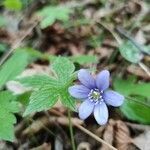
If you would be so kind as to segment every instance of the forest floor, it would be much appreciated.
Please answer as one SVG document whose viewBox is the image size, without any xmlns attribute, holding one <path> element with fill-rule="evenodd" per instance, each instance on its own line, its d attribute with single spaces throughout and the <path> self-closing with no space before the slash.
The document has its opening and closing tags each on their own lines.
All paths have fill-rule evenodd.
<svg viewBox="0 0 150 150">
<path fill-rule="evenodd" d="M 48 0 L 33 0 L 29 5 L 25 5 L 22 11 L 13 13 L 2 7 L 0 7 L 0 11 L 9 23 L 7 23 L 5 27 L 0 27 L 0 43 L 5 43 L 11 52 L 16 48 L 25 46 L 29 48 L 36 49 L 45 56 L 56 56 L 75 57 L 75 66 L 78 68 L 89 68 L 98 72 L 104 69 L 108 69 L 111 73 L 111 87 L 114 88 L 115 81 L 120 77 L 122 77 L 120 88 L 122 88 L 128 80 L 129 75 L 136 77 L 136 83 L 142 82 L 147 83 L 150 79 L 149 69 L 150 59 L 149 55 L 138 53 L 137 56 L 134 52 L 129 56 L 118 50 L 119 48 L 118 43 L 127 40 L 143 45 L 148 45 L 150 41 L 149 35 L 150 31 L 149 17 L 150 13 L 148 6 L 148 2 L 138 0 L 124 1 L 115 0 L 101 1 L 96 0 L 70 1 L 65 0 L 48 2 Z M 76 147 L 77 150 L 108 150 L 113 148 L 108 145 L 110 145 L 119 150 L 149 150 L 150 140 L 150 126 L 146 123 L 141 122 L 138 119 L 130 118 L 130 111 L 125 116 L 118 108 L 116 109 L 110 108 L 110 115 L 108 123 L 102 127 L 95 122 L 93 115 L 84 121 L 80 120 L 76 112 L 71 112 L 71 116 L 73 128 L 73 134 Z M 68 119 L 68 110 L 58 102 L 52 109 L 34 114 L 28 117 L 22 118 L 21 115 L 16 114 L 17 119 L 17 123 L 15 126 L 15 138 L 14 142 L 8 142 L 0 141 L 0 150 L 49 150 L 53 149 L 58 150 L 71 150 L 72 146 L 70 138 Z M 40 24 L 42 26 L 40 19 L 36 17 L 35 12 L 48 5 L 60 5 L 74 9 L 69 18 L 62 22 L 57 20 L 50 25 L 44 24 L 41 30 Z M 49 73 L 49 61 L 43 57 L 38 59 L 32 63 L 24 70 L 23 75 L 29 75 L 41 73 Z M 13 82 L 9 82 L 6 86 L 7 89 L 14 91 L 25 90 Z M 0 52 L 1 57 L 6 52 Z M 101 142 L 100 139 L 103 139 L 106 143 Z M 142 57 L 140 62 L 138 57 Z M 81 55 L 86 56 L 80 58 Z M 93 133 L 96 137 L 92 137 Z M 133 62 L 138 61 L 137 64 Z M 130 49 L 132 47 L 126 47 Z M 93 56 L 88 58 L 87 56 Z"/>
</svg>

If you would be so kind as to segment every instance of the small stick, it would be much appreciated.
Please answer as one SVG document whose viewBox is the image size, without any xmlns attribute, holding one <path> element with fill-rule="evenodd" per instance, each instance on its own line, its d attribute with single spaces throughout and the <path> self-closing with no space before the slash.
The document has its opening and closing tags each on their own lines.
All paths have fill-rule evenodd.
<svg viewBox="0 0 150 150">
<path fill-rule="evenodd" d="M 150 77 L 150 71 L 148 67 L 144 64 L 141 62 L 139 62 L 138 65 L 146 72 L 149 77 Z"/>
<path fill-rule="evenodd" d="M 117 150 L 117 149 L 102 139 L 88 130 L 82 126 L 77 124 L 75 124 L 75 126 L 90 136 L 99 142 L 104 144 L 108 146 L 109 148 L 113 150 Z"/>
</svg>

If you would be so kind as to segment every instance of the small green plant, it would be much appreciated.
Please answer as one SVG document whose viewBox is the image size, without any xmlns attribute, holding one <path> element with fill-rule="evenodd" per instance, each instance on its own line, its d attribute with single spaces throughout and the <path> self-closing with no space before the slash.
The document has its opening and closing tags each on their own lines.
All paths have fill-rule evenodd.
<svg viewBox="0 0 150 150">
<path fill-rule="evenodd" d="M 9 141 L 13 141 L 14 137 L 14 129 L 13 124 L 17 123 L 16 122 L 16 119 L 14 115 L 14 113 L 20 112 L 19 111 L 19 104 L 16 100 L 16 96 L 15 96 L 11 93 L 8 91 L 1 90 L 0 93 L 0 132 L 0 139 L 8 140 Z M 29 62 L 28 59 L 29 59 L 29 55 L 24 51 L 20 50 L 17 50 L 0 68 L 0 89 L 4 89 L 3 88 L 6 82 L 12 80 L 23 71 Z"/>
<path fill-rule="evenodd" d="M 2 139 L 10 141 L 13 141 L 14 139 L 14 128 L 13 126 L 16 122 L 16 118 L 14 114 L 14 113 L 18 113 L 20 109 L 19 108 L 19 103 L 16 101 L 15 100 L 16 97 L 11 93 L 8 91 L 1 91 L 0 94 L 0 115 L 1 113 L 0 118 L 0 140 Z"/>
<path fill-rule="evenodd" d="M 54 62 L 51 67 L 52 72 L 53 70 L 54 76 L 42 75 L 36 75 L 29 77 L 18 79 L 19 82 L 27 86 L 33 87 L 35 89 L 34 90 L 30 97 L 30 102 L 24 114 L 25 115 L 27 115 L 33 112 L 35 112 L 49 109 L 60 99 L 63 105 L 72 109 L 75 109 L 75 102 L 68 92 L 68 87 L 72 84 L 72 80 L 73 82 L 75 75 L 75 71 L 74 73 L 75 68 L 74 64 L 66 58 L 64 58 L 58 57 Z"/>
<path fill-rule="evenodd" d="M 28 64 L 29 62 L 29 57 L 28 53 L 24 52 L 26 51 L 21 50 L 17 50 L 10 58 L 10 59 L 7 60 L 0 69 L 0 88 L 2 88 L 5 84 L 7 81 L 12 80 L 23 71 Z"/>
<path fill-rule="evenodd" d="M 67 21 L 69 18 L 70 13 L 71 15 L 72 9 L 64 6 L 48 6 L 46 7 L 45 7 L 36 14 L 41 17 L 41 20 L 40 24 L 41 28 L 45 28 L 51 25 L 56 21 L 58 21 L 56 20 L 64 22 Z"/>
</svg>

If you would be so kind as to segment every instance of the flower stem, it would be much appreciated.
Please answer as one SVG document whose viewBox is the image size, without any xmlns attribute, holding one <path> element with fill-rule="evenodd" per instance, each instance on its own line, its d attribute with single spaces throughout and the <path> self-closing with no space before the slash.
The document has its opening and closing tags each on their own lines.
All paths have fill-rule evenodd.
<svg viewBox="0 0 150 150">
<path fill-rule="evenodd" d="M 71 113 L 69 109 L 68 108 L 68 113 L 69 127 L 71 140 L 72 149 L 75 150 L 76 150 L 75 143 L 73 135 L 73 130 L 71 118 Z"/>
</svg>

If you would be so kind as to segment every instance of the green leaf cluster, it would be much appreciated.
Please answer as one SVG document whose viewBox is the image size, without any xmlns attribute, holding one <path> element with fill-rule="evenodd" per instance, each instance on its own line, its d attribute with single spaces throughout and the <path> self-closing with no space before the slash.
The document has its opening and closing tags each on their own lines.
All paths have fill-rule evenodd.
<svg viewBox="0 0 150 150">
<path fill-rule="evenodd" d="M 68 92 L 68 88 L 71 84 L 75 77 L 75 73 L 74 72 L 75 68 L 72 62 L 70 61 L 66 58 L 62 57 L 58 57 L 53 63 L 51 66 L 51 70 L 53 71 L 54 75 L 55 76 L 41 75 L 36 75 L 28 77 L 25 77 L 17 80 L 25 86 L 33 87 L 34 91 L 32 93 L 30 97 L 30 101 L 24 114 L 25 115 L 27 115 L 33 112 L 38 112 L 40 111 L 49 109 L 60 99 L 62 103 L 63 104 L 67 107 L 72 108 L 70 109 L 75 109 L 75 103 L 74 99 L 70 96 Z"/>
<path fill-rule="evenodd" d="M 120 79 L 116 79 L 114 83 L 114 88 L 118 91 L 124 95 L 125 95 L 125 99 L 124 103 L 121 108 L 121 110 L 126 117 L 132 120 L 137 121 L 143 123 L 150 123 L 150 94 L 149 90 L 150 88 L 150 84 L 148 83 L 135 83 L 137 78 L 131 77 L 126 80 Z"/>
<path fill-rule="evenodd" d="M 17 113 L 19 110 L 19 104 L 16 100 L 16 97 L 9 92 L 7 91 L 0 91 L 0 139 L 11 141 L 14 139 L 14 129 L 13 124 L 17 123 L 16 122 L 16 119 L 13 113 Z M 13 79 L 23 71 L 29 62 L 29 56 L 25 51 L 21 50 L 16 50 L 16 51 L 0 68 L 0 89 L 1 87 L 2 89 L 6 82 Z"/>
<path fill-rule="evenodd" d="M 56 20 L 63 21 L 63 22 L 68 20 L 69 18 L 69 16 L 72 11 L 70 8 L 62 6 L 49 6 L 45 7 L 37 13 L 42 19 L 42 21 L 40 23 L 41 28 L 45 28 L 53 24 Z"/>
<path fill-rule="evenodd" d="M 0 91 L 0 140 L 2 139 L 10 141 L 13 141 L 14 137 L 14 128 L 13 126 L 16 122 L 16 117 L 14 116 L 14 112 L 15 113 L 19 112 L 19 103 L 15 101 L 15 96 L 13 96 L 10 92 L 6 91 L 2 91 L 1 93 Z"/>
</svg>

